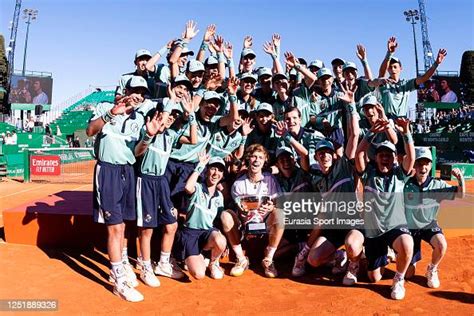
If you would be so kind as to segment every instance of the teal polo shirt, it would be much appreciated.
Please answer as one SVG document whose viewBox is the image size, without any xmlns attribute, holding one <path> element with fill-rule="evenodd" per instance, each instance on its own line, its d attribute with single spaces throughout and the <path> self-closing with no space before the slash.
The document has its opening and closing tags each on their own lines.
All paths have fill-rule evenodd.
<svg viewBox="0 0 474 316">
<path fill-rule="evenodd" d="M 293 174 L 288 178 L 284 177 L 280 172 L 276 177 L 277 181 L 280 186 L 282 191 L 286 193 L 293 192 L 311 192 L 311 179 L 308 173 L 301 169 L 296 166 Z"/>
<path fill-rule="evenodd" d="M 292 100 L 293 106 L 297 107 L 300 110 L 302 123 L 301 124 L 304 128 L 310 121 L 311 113 L 320 113 L 320 109 L 318 108 L 318 104 L 316 103 L 316 99 L 313 99 L 311 90 L 304 84 L 297 88 L 293 91 Z"/>
<path fill-rule="evenodd" d="M 414 176 L 405 184 L 405 213 L 408 225 L 410 229 L 424 229 L 431 228 L 431 225 L 435 224 L 437 219 L 441 200 L 454 200 L 458 190 L 458 186 L 452 186 L 441 180 L 430 177 L 421 185 L 419 185 Z"/>
<path fill-rule="evenodd" d="M 129 115 L 118 115 L 113 118 L 111 122 L 105 124 L 96 138 L 96 154 L 99 161 L 120 165 L 129 164 L 134 164 L 136 160 L 134 153 L 135 146 L 140 137 L 140 133 L 145 121 L 144 117 L 149 110 L 157 105 L 150 100 L 146 100 Z M 105 113 L 113 108 L 115 104 L 109 103 L 99 103 L 96 107 L 91 121 L 101 118 Z"/>
<path fill-rule="evenodd" d="M 222 128 L 218 132 L 213 134 L 210 140 L 209 144 L 210 148 L 208 153 L 212 157 L 218 157 L 225 158 L 231 154 L 242 145 L 245 145 L 246 141 L 246 138 L 242 136 L 240 130 L 237 130 L 232 133 L 229 133 L 226 128 Z"/>
<path fill-rule="evenodd" d="M 342 112 L 340 111 L 344 109 L 344 102 L 338 98 L 344 94 L 333 89 L 332 88 L 331 94 L 328 96 L 318 94 L 315 101 L 315 105 L 311 107 L 310 116 L 316 116 L 316 124 L 314 127 L 320 131 L 323 127 L 322 119 L 327 119 L 332 127 L 337 128 L 341 128 L 342 126 L 341 120 L 342 116 Z M 315 112 L 319 109 L 319 113 Z"/>
<path fill-rule="evenodd" d="M 393 117 L 408 116 L 408 109 L 409 93 L 417 89 L 416 79 L 404 80 L 406 79 L 402 79 L 395 83 L 388 83 L 385 85 L 379 87 L 381 98 L 382 104 L 388 117 Z"/>
<path fill-rule="evenodd" d="M 377 237 L 394 228 L 401 226 L 407 227 L 407 222 L 405 216 L 405 210 L 403 193 L 405 185 L 409 178 L 400 166 L 394 166 L 391 172 L 387 174 L 381 174 L 373 164 L 368 164 L 366 170 L 361 177 L 364 188 L 364 197 L 365 203 L 369 203 L 371 209 L 366 208 L 364 213 L 366 236 L 369 238 Z"/>
<path fill-rule="evenodd" d="M 304 146 L 308 150 L 309 154 L 309 160 L 311 166 L 316 163 L 314 156 L 316 145 L 321 140 L 325 139 L 325 137 L 322 133 L 306 128 L 300 128 L 300 132 L 296 135 L 292 135 L 294 139 Z M 278 147 L 288 147 L 292 149 L 294 157 L 298 157 L 298 162 L 300 158 L 295 149 L 289 144 L 291 143 L 286 141 L 281 136 L 278 140 Z"/>
<path fill-rule="evenodd" d="M 155 135 L 152 141 L 149 145 L 143 157 L 140 169 L 142 175 L 143 174 L 157 176 L 161 176 L 165 173 L 167 164 L 172 150 L 176 145 L 179 139 L 179 136 L 177 132 L 171 129 L 166 129 L 163 133 Z M 145 127 L 142 131 L 141 140 L 145 136 L 146 130 Z"/>
<path fill-rule="evenodd" d="M 214 117 L 212 122 L 207 122 L 201 119 L 199 113 L 196 113 L 197 125 L 198 140 L 196 144 L 182 144 L 178 143 L 176 147 L 172 150 L 171 154 L 171 158 L 179 161 L 196 163 L 199 161 L 198 157 L 198 153 L 205 151 L 207 145 L 214 134 L 221 132 L 222 129 L 219 125 L 220 117 Z M 182 132 L 189 136 L 189 128 L 188 123 L 183 127 Z"/>
<path fill-rule="evenodd" d="M 209 194 L 207 186 L 201 183 L 197 183 L 195 187 L 196 191 L 190 197 L 184 226 L 193 229 L 203 229 L 207 230 L 212 228 L 214 220 L 224 209 L 224 201 L 222 193 L 216 190 L 213 196 Z"/>
<path fill-rule="evenodd" d="M 127 84 L 128 81 L 134 76 L 141 76 L 135 71 L 136 72 L 128 73 L 124 74 L 120 77 L 118 85 L 116 88 L 115 94 L 118 95 L 125 95 L 125 88 Z M 143 76 L 142 76 L 147 82 L 148 88 L 150 92 L 150 97 L 154 97 L 156 93 L 155 80 L 153 76 L 153 75 L 147 73 L 147 75 Z"/>
</svg>

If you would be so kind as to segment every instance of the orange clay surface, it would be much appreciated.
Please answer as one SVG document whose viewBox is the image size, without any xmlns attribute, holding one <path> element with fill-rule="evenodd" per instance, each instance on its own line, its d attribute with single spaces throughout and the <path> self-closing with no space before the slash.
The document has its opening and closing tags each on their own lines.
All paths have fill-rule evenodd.
<svg viewBox="0 0 474 316">
<path fill-rule="evenodd" d="M 313 270 L 301 278 L 292 278 L 290 274 L 293 256 L 277 259 L 276 265 L 282 275 L 277 279 L 265 279 L 257 262 L 241 277 L 235 278 L 228 275 L 231 266 L 226 258 L 222 264 L 227 274 L 223 280 L 213 280 L 208 277 L 200 281 L 193 280 L 177 281 L 160 277 L 161 287 L 154 289 L 141 284 L 136 288 L 144 294 L 145 300 L 139 303 L 127 303 L 111 293 L 112 287 L 107 281 L 109 267 L 106 254 L 97 250 L 79 251 L 60 249 L 43 250 L 34 246 L 0 243 L 0 299 L 56 299 L 59 303 L 59 310 L 53 314 L 76 315 L 100 314 L 119 315 L 125 314 L 146 315 L 161 314 L 165 315 L 178 314 L 194 315 L 209 314 L 227 314 L 328 315 L 333 314 L 386 315 L 429 314 L 472 315 L 474 308 L 474 238 L 472 229 L 450 229 L 445 231 L 448 242 L 448 252 L 440 266 L 441 287 L 435 290 L 427 288 L 424 273 L 430 258 L 430 248 L 423 243 L 423 259 L 418 265 L 417 275 L 406 284 L 407 295 L 403 301 L 390 300 L 390 287 L 395 265 L 390 263 L 382 281 L 377 284 L 369 284 L 364 276 L 359 277 L 359 284 L 350 288 L 341 285 L 341 277 L 333 277 L 327 268 Z M 43 198 L 60 191 L 90 191 L 93 186 L 78 184 L 37 184 L 2 181 L 0 185 L 0 211 Z M 474 194 L 474 181 L 468 181 L 468 194 Z M 13 315 L 14 313 L 0 311 L 0 314 Z M 4 226 L 0 216 L 0 227 Z"/>
</svg>

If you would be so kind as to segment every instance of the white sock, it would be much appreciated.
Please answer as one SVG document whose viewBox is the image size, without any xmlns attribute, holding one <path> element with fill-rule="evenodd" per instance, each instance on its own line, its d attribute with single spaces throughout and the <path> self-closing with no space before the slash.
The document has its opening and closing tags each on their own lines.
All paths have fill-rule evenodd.
<svg viewBox="0 0 474 316">
<path fill-rule="evenodd" d="M 152 268 L 151 261 L 152 260 L 142 260 L 142 263 L 143 267 L 149 268 L 150 269 Z"/>
<path fill-rule="evenodd" d="M 400 280 L 404 280 L 404 273 L 402 273 L 396 272 L 395 277 L 394 275 L 394 279 Z"/>
<path fill-rule="evenodd" d="M 310 248 L 306 243 L 303 248 L 299 253 L 300 254 L 305 257 L 307 257 L 308 254 L 310 250 Z"/>
<path fill-rule="evenodd" d="M 438 265 L 433 265 L 435 264 L 431 263 L 428 265 L 428 269 L 432 271 L 433 270 L 437 270 Z"/>
<path fill-rule="evenodd" d="M 119 281 L 126 278 L 125 269 L 124 271 L 123 263 L 121 262 L 111 262 L 111 266 L 112 270 L 117 282 L 115 283 L 119 284 L 122 282 L 119 282 Z"/>
<path fill-rule="evenodd" d="M 232 249 L 233 249 L 236 255 L 239 260 L 243 258 L 244 258 L 244 256 L 241 244 L 237 244 L 239 245 L 232 245 Z"/>
<path fill-rule="evenodd" d="M 274 247 L 267 246 L 266 249 L 266 254 L 265 258 L 270 259 L 268 260 L 273 260 L 273 257 L 277 249 L 278 248 Z"/>
<path fill-rule="evenodd" d="M 125 264 L 129 264 L 129 260 L 128 256 L 127 247 L 124 247 L 122 250 L 122 262 Z"/>
<path fill-rule="evenodd" d="M 161 251 L 160 256 L 160 262 L 163 263 L 169 263 L 170 259 L 170 254 L 169 252 L 165 252 Z"/>
</svg>

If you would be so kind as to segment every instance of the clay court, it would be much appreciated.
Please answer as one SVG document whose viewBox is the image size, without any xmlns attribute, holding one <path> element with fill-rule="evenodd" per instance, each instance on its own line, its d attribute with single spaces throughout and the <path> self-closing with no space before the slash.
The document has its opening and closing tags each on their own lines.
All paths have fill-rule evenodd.
<svg viewBox="0 0 474 316">
<path fill-rule="evenodd" d="M 315 269 L 302 278 L 292 278 L 290 274 L 293 256 L 275 260 L 282 275 L 277 279 L 266 279 L 259 264 L 254 264 L 240 279 L 228 276 L 231 265 L 226 258 L 222 263 L 228 274 L 220 281 L 207 278 L 201 281 L 190 280 L 178 281 L 160 277 L 161 286 L 155 290 L 140 283 L 138 289 L 145 295 L 145 301 L 138 303 L 128 303 L 113 295 L 107 279 L 109 270 L 107 256 L 103 249 L 89 248 L 82 250 L 58 247 L 50 248 L 8 242 L 8 232 L 0 245 L 0 263 L 2 271 L 0 278 L 0 298 L 5 299 L 57 299 L 59 304 L 58 312 L 65 315 L 78 314 L 258 314 L 371 314 L 375 315 L 430 314 L 472 315 L 474 304 L 474 239 L 472 226 L 445 230 L 448 240 L 448 252 L 440 267 L 441 288 L 435 290 L 427 288 L 423 274 L 429 259 L 429 248 L 423 244 L 424 255 L 415 277 L 406 284 L 407 294 L 403 301 L 390 300 L 390 286 L 395 264 L 390 264 L 380 284 L 369 284 L 367 278 L 359 277 L 360 283 L 350 288 L 341 285 L 341 277 L 333 277 L 327 269 Z M 42 234 L 52 238 L 45 229 L 65 229 L 60 227 L 41 227 L 41 209 L 46 209 L 46 213 L 61 210 L 71 204 L 73 209 L 91 210 L 91 184 L 71 183 L 52 184 L 48 183 L 24 183 L 8 180 L 0 183 L 1 192 L 0 203 L 1 211 L 13 209 L 23 218 L 22 227 L 18 226 L 15 233 L 25 234 L 26 241 L 33 239 L 39 240 Z M 467 216 L 472 224 L 474 183 L 471 179 L 468 183 L 468 197 L 464 200 L 442 205 L 441 217 L 442 227 L 444 216 Z M 3 233 L 5 214 L 0 219 L 0 225 Z M 28 207 L 33 207 L 32 216 L 26 214 Z"/>
</svg>

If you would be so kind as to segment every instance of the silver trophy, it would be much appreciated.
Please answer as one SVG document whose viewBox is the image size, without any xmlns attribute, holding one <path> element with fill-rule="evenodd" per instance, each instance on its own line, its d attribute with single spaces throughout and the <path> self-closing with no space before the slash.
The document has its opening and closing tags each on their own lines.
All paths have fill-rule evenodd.
<svg viewBox="0 0 474 316">
<path fill-rule="evenodd" d="M 272 198 L 267 195 L 244 195 L 240 197 L 240 213 L 241 217 L 245 219 L 244 224 L 246 233 L 248 234 L 255 235 L 266 234 L 267 232 L 266 222 L 265 221 L 269 214 L 266 214 L 263 218 L 258 211 L 261 205 L 266 203 Z"/>
</svg>

